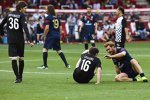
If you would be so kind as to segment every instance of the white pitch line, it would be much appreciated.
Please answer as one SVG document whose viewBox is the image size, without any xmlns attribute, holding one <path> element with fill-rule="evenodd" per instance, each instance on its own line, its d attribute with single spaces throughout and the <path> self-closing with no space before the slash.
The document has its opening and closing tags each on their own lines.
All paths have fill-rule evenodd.
<svg viewBox="0 0 150 100">
<path fill-rule="evenodd" d="M 47 75 L 65 75 L 70 74 L 70 75 L 74 73 L 66 73 L 60 72 L 54 73 L 40 72 L 23 72 L 26 74 L 34 74 Z M 0 70 L 0 72 L 12 73 L 14 71 L 6 70 Z M 116 74 L 105 74 L 107 73 L 101 75 L 108 76 L 112 76 Z M 150 75 L 146 74 L 146 76 L 150 76 Z"/>
<path fill-rule="evenodd" d="M 61 75 L 74 74 L 72 73 L 65 73 L 61 72 L 53 73 L 41 72 L 25 72 L 23 73 L 30 74 L 41 74 L 45 75 L 43 74 L 50 75 Z M 14 71 L 6 70 L 0 70 L 0 72 L 12 73 Z M 108 76 L 114 75 L 116 74 L 102 74 Z"/>
</svg>

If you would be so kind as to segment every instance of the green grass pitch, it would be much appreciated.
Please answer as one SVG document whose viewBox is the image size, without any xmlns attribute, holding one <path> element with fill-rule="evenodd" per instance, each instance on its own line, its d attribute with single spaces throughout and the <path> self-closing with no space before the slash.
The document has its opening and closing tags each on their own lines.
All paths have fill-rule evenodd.
<svg viewBox="0 0 150 100">
<path fill-rule="evenodd" d="M 84 52 L 83 44 L 62 44 L 62 50 L 66 56 L 68 61 L 71 66 L 71 69 L 67 69 L 55 51 L 50 50 L 49 53 L 48 62 L 49 70 L 44 70 L 38 69 L 36 68 L 42 64 L 42 49 L 43 45 L 36 45 L 32 48 L 26 45 L 25 54 L 25 65 L 23 81 L 21 84 L 17 84 L 13 83 L 15 77 L 12 71 L 10 59 L 8 57 L 7 49 L 7 45 L 0 45 L 0 100 L 150 100 L 150 82 L 146 83 L 140 82 L 114 82 L 115 73 L 113 68 L 114 66 L 111 60 L 104 59 L 105 51 L 102 43 L 96 44 L 100 51 L 99 57 L 101 60 L 103 69 L 102 72 L 102 81 L 99 85 L 95 85 L 96 77 L 93 78 L 89 84 L 78 84 L 73 80 L 72 75 L 75 66 L 77 61 L 80 56 L 81 52 Z M 144 71 L 146 76 L 150 81 L 150 42 L 133 42 L 131 43 L 126 43 L 126 48 L 133 57 L 138 60 Z"/>
</svg>

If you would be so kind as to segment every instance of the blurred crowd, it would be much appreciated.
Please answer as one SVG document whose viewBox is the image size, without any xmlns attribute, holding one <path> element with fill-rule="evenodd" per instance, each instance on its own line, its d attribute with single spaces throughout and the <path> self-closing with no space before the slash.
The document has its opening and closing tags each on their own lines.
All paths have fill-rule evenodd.
<svg viewBox="0 0 150 100">
<path fill-rule="evenodd" d="M 102 9 L 107 5 L 113 5 L 113 7 L 117 6 L 121 4 L 124 5 L 125 2 L 132 5 L 135 4 L 135 0 L 23 0 L 27 2 L 28 2 L 30 8 L 37 8 L 41 5 L 46 5 L 50 3 L 54 5 L 55 5 L 56 8 L 63 9 L 74 9 L 85 8 L 88 6 L 86 5 L 91 5 L 93 9 Z M 79 31 L 79 27 L 81 24 L 81 20 L 83 16 L 83 13 L 58 13 L 59 18 L 62 20 L 62 24 L 63 28 L 62 36 L 61 38 L 63 42 L 71 43 L 74 42 L 82 42 L 83 40 L 83 31 L 81 34 Z M 129 32 L 131 36 L 134 36 L 141 40 L 145 40 L 149 38 L 150 26 L 150 12 L 131 12 L 125 14 L 128 24 L 127 24 L 129 28 Z M 117 17 L 115 13 L 102 13 L 97 10 L 97 12 L 93 14 L 96 16 L 98 24 L 98 29 L 95 35 L 96 35 L 96 41 L 100 42 L 104 42 L 108 40 L 109 39 L 114 40 L 115 28 L 115 24 Z M 43 27 L 45 16 L 45 12 L 41 12 L 40 13 L 38 9 L 33 13 L 27 13 L 27 17 L 29 32 L 33 39 L 36 44 L 43 44 L 43 39 L 42 35 L 44 30 L 44 25 Z M 15 7 L 18 0 L 1 0 L 0 3 L 4 7 L 3 12 L 0 17 L 0 22 L 3 17 L 9 12 L 9 8 L 8 10 L 7 7 Z M 2 42 L 3 41 L 1 37 L 0 42 Z M 28 41 L 27 39 L 26 42 Z"/>
<path fill-rule="evenodd" d="M 64 8 L 69 9 L 84 9 L 89 5 L 90 5 L 94 8 L 92 9 L 102 9 L 113 8 L 117 8 L 119 6 L 123 6 L 125 8 L 131 8 L 129 7 L 133 6 L 137 8 L 146 7 L 146 5 L 140 5 L 135 2 L 138 0 L 21 0 L 27 2 L 30 9 L 31 8 L 38 8 L 43 5 L 46 5 L 51 4 L 55 6 L 55 8 L 62 9 Z M 15 7 L 18 1 L 22 1 L 20 0 L 0 0 L 0 4 L 4 10 L 7 7 Z M 146 0 L 148 1 L 150 0 Z"/>
</svg>

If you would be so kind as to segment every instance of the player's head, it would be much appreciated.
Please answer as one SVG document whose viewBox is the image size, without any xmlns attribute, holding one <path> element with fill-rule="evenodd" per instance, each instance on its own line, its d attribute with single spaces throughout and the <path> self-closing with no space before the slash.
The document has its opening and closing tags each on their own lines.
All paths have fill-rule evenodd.
<svg viewBox="0 0 150 100">
<path fill-rule="evenodd" d="M 91 14 L 91 10 L 92 8 L 93 7 L 89 6 L 87 8 L 87 14 Z"/>
<path fill-rule="evenodd" d="M 97 56 L 99 52 L 98 48 L 94 47 L 91 47 L 89 50 L 89 54 L 94 55 L 92 56 Z"/>
<path fill-rule="evenodd" d="M 107 52 L 110 54 L 114 54 L 115 50 L 115 44 L 111 41 L 107 42 L 104 44 L 104 48 L 105 47 Z"/>
<path fill-rule="evenodd" d="M 55 16 L 56 16 L 55 10 L 54 6 L 50 4 L 50 6 L 49 4 L 46 8 L 47 15 L 48 14 Z"/>
<path fill-rule="evenodd" d="M 26 2 L 22 1 L 20 1 L 16 6 L 16 10 L 21 12 L 24 13 L 26 12 L 27 5 Z"/>
<path fill-rule="evenodd" d="M 124 8 L 120 6 L 120 7 L 117 8 L 116 13 L 118 15 L 123 15 L 124 13 Z"/>
</svg>

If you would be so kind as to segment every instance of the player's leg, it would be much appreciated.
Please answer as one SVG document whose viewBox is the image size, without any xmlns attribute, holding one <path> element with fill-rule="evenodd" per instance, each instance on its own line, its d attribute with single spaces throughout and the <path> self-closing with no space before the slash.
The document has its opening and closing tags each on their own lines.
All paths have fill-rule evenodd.
<svg viewBox="0 0 150 100">
<path fill-rule="evenodd" d="M 17 56 L 17 48 L 16 44 L 9 44 L 8 48 L 9 52 L 9 58 L 11 58 L 11 63 L 13 71 L 16 77 L 15 83 L 19 83 L 18 80 L 19 78 L 20 80 L 20 77 L 18 71 L 17 58 L 18 54 Z"/>
<path fill-rule="evenodd" d="M 88 50 L 88 41 L 89 43 L 88 39 L 89 41 L 89 36 L 88 35 L 84 35 L 84 46 L 85 50 Z"/>
<path fill-rule="evenodd" d="M 47 62 L 48 56 L 48 49 L 44 48 L 43 49 L 43 66 L 44 68 L 48 68 Z"/>
<path fill-rule="evenodd" d="M 17 48 L 19 59 L 19 75 L 21 82 L 22 80 L 23 73 L 24 67 L 24 41 L 23 43 L 19 43 Z"/>
<path fill-rule="evenodd" d="M 61 50 L 56 50 L 57 53 L 60 57 L 64 63 L 67 68 L 70 68 L 70 65 L 68 63 L 64 54 Z"/>
<path fill-rule="evenodd" d="M 129 76 L 125 73 L 121 73 L 115 76 L 115 81 L 120 82 L 128 82 L 133 81 L 133 79 L 128 77 Z"/>
<path fill-rule="evenodd" d="M 131 62 L 133 70 L 134 70 L 139 73 L 143 81 L 144 82 L 148 82 L 148 79 L 146 78 L 144 73 L 141 67 L 138 62 L 134 59 L 133 59 L 129 62 Z"/>
<path fill-rule="evenodd" d="M 53 50 L 56 50 L 57 53 L 60 57 L 64 63 L 67 68 L 70 68 L 70 65 L 69 65 L 63 52 L 61 51 L 60 38 L 55 38 L 53 42 L 53 46 L 52 44 Z"/>
<path fill-rule="evenodd" d="M 90 42 L 92 47 L 93 47 L 97 46 L 95 44 L 95 39 L 96 37 L 93 33 L 90 37 Z"/>
</svg>

